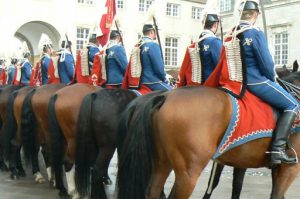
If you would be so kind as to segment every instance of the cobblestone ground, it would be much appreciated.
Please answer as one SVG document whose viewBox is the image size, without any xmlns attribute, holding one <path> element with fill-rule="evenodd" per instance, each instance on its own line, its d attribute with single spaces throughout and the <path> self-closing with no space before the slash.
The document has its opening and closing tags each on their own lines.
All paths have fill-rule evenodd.
<svg viewBox="0 0 300 199">
<path fill-rule="evenodd" d="M 0 199 L 22 199 L 26 198 L 31 199 L 54 199 L 58 198 L 58 193 L 56 190 L 49 188 L 48 183 L 41 184 L 37 184 L 34 182 L 29 167 L 27 170 L 27 177 L 16 180 L 11 180 L 9 177 L 9 173 L 4 172 L 0 172 Z M 271 180 L 270 171 L 267 169 L 249 169 L 246 174 L 241 199 L 267 199 L 271 190 Z M 225 167 L 219 185 L 213 194 L 212 199 L 230 199 L 231 195 L 232 172 L 232 168 L 228 167 Z M 211 167 L 211 163 L 210 163 L 199 178 L 197 186 L 192 195 L 191 199 L 201 199 L 207 186 L 207 184 Z M 300 184 L 299 176 L 290 188 L 286 196 L 287 199 L 300 199 L 300 192 L 299 188 Z M 109 169 L 110 176 L 115 183 L 117 159 L 115 155 Z M 166 194 L 170 191 L 174 178 L 173 172 L 168 179 L 165 188 Z M 114 185 L 108 186 L 106 190 L 109 196 L 109 199 L 113 199 L 114 189 Z M 41 171 L 45 176 L 45 168 Z"/>
</svg>

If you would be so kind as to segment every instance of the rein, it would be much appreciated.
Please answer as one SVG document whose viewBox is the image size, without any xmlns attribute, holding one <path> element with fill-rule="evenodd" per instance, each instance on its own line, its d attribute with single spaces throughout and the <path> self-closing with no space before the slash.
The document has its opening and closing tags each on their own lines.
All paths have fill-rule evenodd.
<svg viewBox="0 0 300 199">
<path fill-rule="evenodd" d="M 298 86 L 296 86 L 296 85 L 286 81 L 279 78 L 277 78 L 277 82 L 287 91 L 296 98 L 297 98 L 298 101 L 300 101 L 300 87 Z"/>
</svg>

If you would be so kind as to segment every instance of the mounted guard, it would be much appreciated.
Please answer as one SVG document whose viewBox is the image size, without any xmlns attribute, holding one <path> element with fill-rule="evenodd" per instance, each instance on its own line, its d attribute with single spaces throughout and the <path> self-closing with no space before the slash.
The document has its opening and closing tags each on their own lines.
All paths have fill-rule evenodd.
<svg viewBox="0 0 300 199">
<path fill-rule="evenodd" d="M 259 2 L 256 0 L 242 0 L 239 9 L 240 15 L 240 19 L 237 25 L 232 30 L 225 40 L 224 47 L 224 52 L 221 56 L 226 56 L 226 64 L 228 67 L 228 71 L 223 67 L 219 81 L 221 86 L 235 97 L 242 98 L 245 93 L 246 89 L 267 103 L 281 111 L 281 115 L 278 119 L 273 135 L 272 143 L 270 147 L 270 158 L 271 164 L 278 164 L 285 163 L 289 164 L 293 163 L 297 163 L 297 158 L 291 157 L 287 154 L 288 146 L 288 137 L 293 123 L 299 111 L 300 107 L 296 99 L 286 91 L 276 82 L 275 67 L 272 57 L 270 53 L 265 35 L 260 29 L 254 26 L 260 11 L 259 10 Z M 215 78 L 219 71 L 215 71 L 212 78 Z M 239 53 L 242 57 L 236 57 Z M 205 85 L 211 85 L 209 83 Z"/>
<path fill-rule="evenodd" d="M 124 76 L 128 62 L 125 50 L 121 42 L 122 40 L 121 32 L 117 30 L 112 30 L 110 34 L 110 39 L 108 43 L 102 50 L 100 53 L 95 55 L 94 64 L 91 75 L 90 83 L 96 86 L 97 85 L 102 86 L 108 88 L 117 88 L 121 87 Z"/>
<path fill-rule="evenodd" d="M 15 69 L 13 84 L 15 85 L 19 85 L 28 86 L 30 81 L 30 79 L 32 72 L 32 66 L 30 62 L 29 61 L 30 56 L 31 58 L 31 54 L 27 46 L 26 42 L 23 42 L 22 47 L 22 52 L 23 50 L 22 56 L 23 54 L 23 58 L 21 61 L 21 65 L 17 64 L 17 66 Z"/>
<path fill-rule="evenodd" d="M 99 47 L 99 43 L 97 40 L 97 34 L 95 30 L 94 32 L 90 34 L 89 38 L 89 42 L 86 47 L 85 47 L 77 52 L 76 66 L 75 67 L 76 78 L 75 78 L 78 83 L 88 83 L 90 78 L 91 72 L 93 65 L 94 58 L 97 53 L 99 53 L 100 49 Z"/>
<path fill-rule="evenodd" d="M 198 40 L 189 46 L 186 51 L 185 56 L 182 63 L 179 75 L 179 82 L 177 83 L 177 87 L 194 85 L 195 86 L 203 84 L 208 78 L 218 64 L 222 47 L 222 40 L 215 36 L 218 30 L 220 22 L 220 17 L 219 13 L 216 9 L 216 6 L 212 7 L 208 4 L 205 9 L 202 17 L 203 29 Z"/>
<path fill-rule="evenodd" d="M 71 48 L 72 44 L 70 40 L 69 42 L 68 40 L 66 41 L 62 41 L 61 48 L 62 46 L 62 50 L 57 54 L 59 54 L 57 68 L 57 72 L 59 76 L 60 80 L 60 83 L 69 84 L 73 81 L 74 75 L 74 71 L 75 69 L 74 64 L 74 60 L 73 56 L 71 52 Z"/>
</svg>

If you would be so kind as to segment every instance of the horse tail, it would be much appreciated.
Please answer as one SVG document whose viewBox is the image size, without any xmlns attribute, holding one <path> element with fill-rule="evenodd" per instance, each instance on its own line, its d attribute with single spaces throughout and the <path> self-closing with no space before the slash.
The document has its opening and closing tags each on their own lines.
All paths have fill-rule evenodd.
<svg viewBox="0 0 300 199">
<path fill-rule="evenodd" d="M 64 142 L 64 137 L 60 127 L 57 121 L 55 109 L 55 105 L 57 98 L 57 94 L 54 94 L 50 99 L 48 106 L 48 117 L 49 131 L 51 135 L 51 150 L 53 167 L 55 175 L 56 183 L 56 187 L 59 189 L 63 187 L 63 185 L 57 184 L 61 182 L 61 181 L 57 179 L 61 177 L 59 176 L 62 176 L 62 170 L 63 158 L 64 150 L 63 146 Z"/>
<path fill-rule="evenodd" d="M 36 120 L 35 116 L 33 112 L 31 100 L 36 91 L 36 89 L 32 89 L 26 96 L 23 103 L 23 107 L 21 115 L 21 132 L 24 155 L 26 161 L 28 164 L 31 160 L 34 153 L 34 149 L 37 147 L 35 130 L 36 124 Z"/>
<path fill-rule="evenodd" d="M 76 144 L 75 163 L 76 167 L 75 174 L 75 181 L 77 190 L 81 196 L 85 196 L 88 194 L 90 187 L 90 175 L 91 174 L 90 169 L 92 156 L 91 158 L 91 152 L 92 152 L 90 147 L 94 144 L 92 139 L 92 123 L 91 121 L 92 105 L 96 96 L 95 92 L 86 96 L 82 102 L 79 114 L 77 126 L 76 139 Z"/>
<path fill-rule="evenodd" d="M 14 91 L 13 93 L 9 95 L 7 104 L 6 113 L 6 121 L 3 127 L 4 131 L 4 154 L 7 159 L 9 156 L 12 139 L 15 138 L 17 129 L 17 125 L 16 120 L 14 114 L 14 103 L 15 99 L 18 94 L 18 91 Z"/>
<path fill-rule="evenodd" d="M 141 100 L 138 98 L 128 105 L 126 113 L 121 118 L 120 123 L 120 131 L 124 126 L 128 131 L 123 144 L 122 150 L 119 155 L 118 176 L 117 175 L 118 185 L 118 199 L 142 199 L 146 198 L 146 192 L 152 172 L 153 149 L 152 130 L 152 113 L 160 108 L 163 104 L 165 100 L 165 95 L 156 95 L 150 97 L 149 101 Z M 124 132 L 120 134 L 124 134 Z"/>
</svg>

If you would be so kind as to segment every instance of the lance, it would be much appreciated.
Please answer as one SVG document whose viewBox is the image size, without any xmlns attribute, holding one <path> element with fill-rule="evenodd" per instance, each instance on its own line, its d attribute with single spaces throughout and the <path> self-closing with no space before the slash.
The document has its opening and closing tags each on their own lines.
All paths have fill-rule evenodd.
<svg viewBox="0 0 300 199">
<path fill-rule="evenodd" d="M 115 23 L 118 33 L 119 31 L 121 42 L 123 47 L 125 48 L 123 40 L 123 37 L 120 31 L 119 26 L 116 20 L 115 19 Z"/>
<path fill-rule="evenodd" d="M 66 44 L 65 48 L 68 44 L 69 45 L 69 41 L 67 33 L 65 35 L 67 44 Z M 73 55 L 71 46 L 69 46 L 70 50 L 71 55 Z"/>
<path fill-rule="evenodd" d="M 266 36 L 267 41 L 268 43 L 268 37 L 267 30 L 266 19 L 264 5 L 263 0 L 259 0 L 261 5 L 262 14 L 263 20 L 264 31 Z"/>
<path fill-rule="evenodd" d="M 159 45 L 161 52 L 161 54 L 163 62 L 164 62 L 164 60 L 162 48 L 160 37 L 157 24 L 156 19 L 153 15 L 153 21 L 155 28 L 156 32 Z"/>
</svg>

